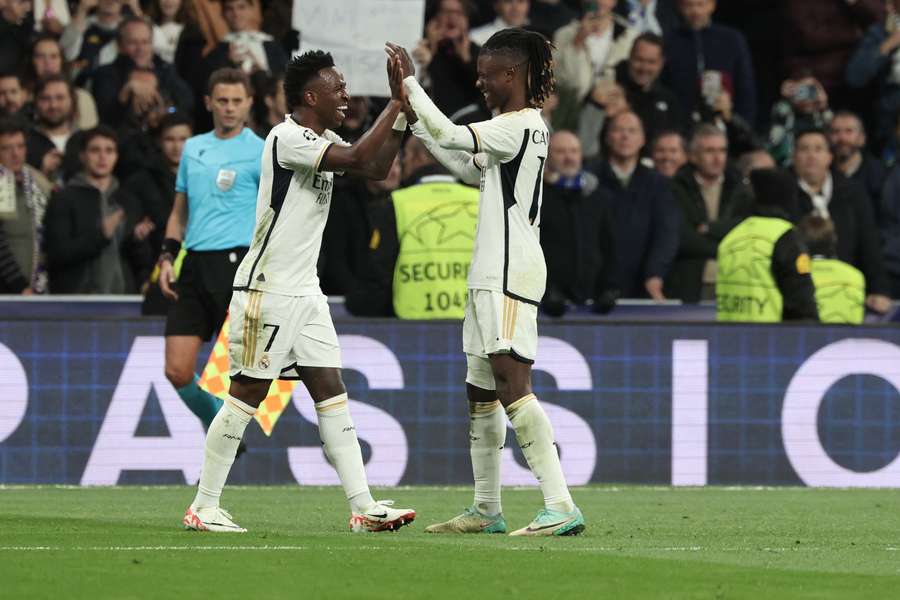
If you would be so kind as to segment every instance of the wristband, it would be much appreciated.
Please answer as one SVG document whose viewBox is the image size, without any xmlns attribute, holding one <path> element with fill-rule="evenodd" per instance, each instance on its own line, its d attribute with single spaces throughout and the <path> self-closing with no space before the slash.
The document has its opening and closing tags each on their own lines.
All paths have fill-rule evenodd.
<svg viewBox="0 0 900 600">
<path fill-rule="evenodd" d="M 172 238 L 165 238 L 161 246 L 162 254 L 169 254 L 173 256 L 177 256 L 181 249 L 182 245 L 182 241 Z"/>
<path fill-rule="evenodd" d="M 401 111 L 396 118 L 392 127 L 393 131 L 405 132 L 407 125 L 407 119 L 405 114 Z"/>
</svg>

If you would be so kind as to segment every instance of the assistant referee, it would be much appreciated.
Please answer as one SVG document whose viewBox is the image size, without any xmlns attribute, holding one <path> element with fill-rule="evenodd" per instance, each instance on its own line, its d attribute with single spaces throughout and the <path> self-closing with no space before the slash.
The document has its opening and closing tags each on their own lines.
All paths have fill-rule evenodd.
<svg viewBox="0 0 900 600">
<path fill-rule="evenodd" d="M 195 371 L 200 345 L 214 336 L 222 326 L 228 309 L 235 272 L 250 243 L 255 221 L 255 211 L 264 141 L 244 125 L 252 104 L 252 94 L 248 77 L 239 69 L 223 68 L 212 73 L 207 88 L 206 107 L 212 115 L 215 130 L 186 140 L 178 172 L 173 208 L 168 220 L 160 260 L 160 285 L 162 293 L 173 302 L 169 310 L 166 323 L 165 374 L 187 406 L 208 427 L 221 406 L 221 401 L 198 386 L 199 377 Z M 177 282 L 173 264 L 183 244 L 187 251 Z"/>
</svg>

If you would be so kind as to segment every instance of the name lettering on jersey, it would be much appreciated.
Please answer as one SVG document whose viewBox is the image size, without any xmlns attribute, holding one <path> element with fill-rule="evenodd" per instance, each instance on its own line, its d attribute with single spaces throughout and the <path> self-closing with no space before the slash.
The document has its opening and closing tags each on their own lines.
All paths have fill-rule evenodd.
<svg viewBox="0 0 900 600">
<path fill-rule="evenodd" d="M 316 204 L 323 205 L 327 204 L 329 200 L 332 187 L 332 181 L 322 176 L 318 173 L 315 173 L 312 188 L 319 191 L 316 201 Z"/>
<path fill-rule="evenodd" d="M 537 144 L 541 144 L 546 145 L 548 144 L 546 132 L 539 130 L 535 130 L 532 132 L 531 139 L 532 143 Z"/>
</svg>

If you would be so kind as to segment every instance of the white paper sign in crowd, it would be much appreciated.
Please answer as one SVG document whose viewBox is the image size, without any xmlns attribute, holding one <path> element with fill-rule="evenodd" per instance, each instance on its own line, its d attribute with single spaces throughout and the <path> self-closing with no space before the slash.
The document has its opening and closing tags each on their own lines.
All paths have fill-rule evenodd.
<svg viewBox="0 0 900 600">
<path fill-rule="evenodd" d="M 294 0 L 293 28 L 300 32 L 300 52 L 319 49 L 332 53 L 337 67 L 344 75 L 351 95 L 386 97 L 390 95 L 387 77 L 384 45 L 387 40 L 412 49 L 423 35 L 425 0 Z"/>
</svg>

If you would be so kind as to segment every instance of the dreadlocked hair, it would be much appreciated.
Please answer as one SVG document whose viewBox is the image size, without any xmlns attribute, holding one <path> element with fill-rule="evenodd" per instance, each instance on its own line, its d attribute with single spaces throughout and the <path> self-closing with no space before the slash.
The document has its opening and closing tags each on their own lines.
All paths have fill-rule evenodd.
<svg viewBox="0 0 900 600">
<path fill-rule="evenodd" d="M 334 61 L 331 54 L 318 50 L 312 50 L 295 57 L 290 61 L 286 69 L 283 86 L 284 86 L 285 97 L 289 110 L 293 111 L 302 105 L 303 94 L 308 83 L 317 76 L 320 70 L 334 66 Z"/>
<path fill-rule="evenodd" d="M 493 54 L 508 54 L 518 63 L 527 62 L 526 97 L 530 105 L 535 108 L 541 108 L 556 88 L 556 83 L 553 70 L 554 66 L 552 52 L 556 47 L 541 33 L 520 28 L 507 28 L 492 35 L 482 47 L 481 52 Z"/>
</svg>

